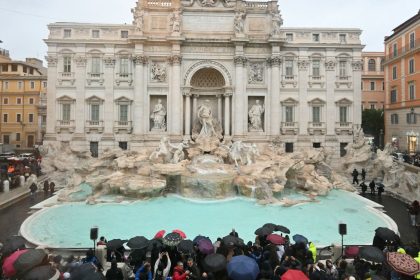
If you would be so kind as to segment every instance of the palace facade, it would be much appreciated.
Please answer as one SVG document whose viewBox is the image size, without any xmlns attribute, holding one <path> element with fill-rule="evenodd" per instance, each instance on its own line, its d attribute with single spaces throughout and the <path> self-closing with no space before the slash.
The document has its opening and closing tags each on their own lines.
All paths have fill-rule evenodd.
<svg viewBox="0 0 420 280">
<path fill-rule="evenodd" d="M 256 2 L 221 0 L 140 0 L 132 11 L 134 20 L 132 25 L 54 23 L 49 25 L 48 50 L 48 116 L 46 140 L 68 142 L 74 147 L 90 149 L 95 156 L 106 148 L 119 146 L 124 149 L 135 149 L 146 146 L 156 146 L 162 136 L 167 136 L 174 142 L 191 137 L 194 123 L 197 119 L 197 109 L 204 103 L 210 106 L 213 117 L 221 124 L 223 138 L 251 142 L 279 141 L 288 153 L 303 147 L 332 147 L 338 156 L 347 144 L 353 141 L 353 131 L 361 126 L 361 94 L 362 48 L 359 29 L 303 28 L 285 28 L 276 1 Z M 257 103 L 260 120 L 256 125 L 250 121 L 250 110 Z"/>
</svg>

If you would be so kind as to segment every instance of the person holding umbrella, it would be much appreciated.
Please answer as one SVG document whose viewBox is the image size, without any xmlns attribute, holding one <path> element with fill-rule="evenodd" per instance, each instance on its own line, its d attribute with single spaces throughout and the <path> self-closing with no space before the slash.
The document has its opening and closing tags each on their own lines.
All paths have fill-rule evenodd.
<svg viewBox="0 0 420 280">
<path fill-rule="evenodd" d="M 160 253 L 158 258 L 155 264 L 154 269 L 154 276 L 153 280 L 165 280 L 168 276 L 170 271 L 171 265 L 171 261 L 168 253 L 167 252 L 164 252 Z M 166 268 L 164 265 L 163 257 L 166 256 Z"/>
</svg>

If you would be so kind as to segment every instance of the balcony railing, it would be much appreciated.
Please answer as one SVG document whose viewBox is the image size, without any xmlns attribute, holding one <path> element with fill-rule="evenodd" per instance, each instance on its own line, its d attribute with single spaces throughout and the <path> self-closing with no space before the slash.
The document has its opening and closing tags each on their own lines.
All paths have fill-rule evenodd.
<svg viewBox="0 0 420 280">
<path fill-rule="evenodd" d="M 56 132 L 59 133 L 64 130 L 66 130 L 70 132 L 70 133 L 74 132 L 75 126 L 75 121 L 73 120 L 57 120 L 56 125 Z"/>
<path fill-rule="evenodd" d="M 115 121 L 114 124 L 114 131 L 115 133 L 122 132 L 131 133 L 132 129 L 132 121 Z"/>
<path fill-rule="evenodd" d="M 59 78 L 64 80 L 65 79 L 69 79 L 67 80 L 74 79 L 75 75 L 75 73 L 73 72 L 59 72 Z"/>
<path fill-rule="evenodd" d="M 281 125 L 281 133 L 284 134 L 297 134 L 298 132 L 298 122 L 282 122 Z"/>
<path fill-rule="evenodd" d="M 88 85 L 91 85 L 93 81 L 93 83 L 99 83 L 99 85 L 103 85 L 104 82 L 103 73 L 88 73 L 87 80 Z"/>
<path fill-rule="evenodd" d="M 98 131 L 100 134 L 103 131 L 104 125 L 103 121 L 97 120 L 87 120 L 85 126 L 85 131 L 86 133 L 90 133 L 92 131 Z"/>
<path fill-rule="evenodd" d="M 283 80 L 289 81 L 293 81 L 296 80 L 296 75 L 283 75 Z"/>
<path fill-rule="evenodd" d="M 317 134 L 326 134 L 326 126 L 325 122 L 309 122 L 308 125 L 308 132 L 310 135 Z"/>
<path fill-rule="evenodd" d="M 420 47 L 420 39 L 418 39 L 413 42 L 408 41 L 405 46 L 401 47 L 402 48 L 397 49 L 397 53 L 394 56 L 394 50 L 392 46 L 391 45 L 390 52 L 386 57 L 386 59 L 385 63 L 388 63 L 393 60 L 396 59 L 400 58 L 400 57 L 405 55 L 408 53 L 413 52 L 419 49 Z"/>
<path fill-rule="evenodd" d="M 116 73 L 115 83 L 119 86 L 122 83 L 128 83 L 129 86 L 131 86 L 133 81 L 132 74 L 133 73 Z"/>
<path fill-rule="evenodd" d="M 337 135 L 340 135 L 345 133 L 351 135 L 353 132 L 353 123 L 351 122 L 336 122 L 335 127 L 335 131 Z"/>
</svg>

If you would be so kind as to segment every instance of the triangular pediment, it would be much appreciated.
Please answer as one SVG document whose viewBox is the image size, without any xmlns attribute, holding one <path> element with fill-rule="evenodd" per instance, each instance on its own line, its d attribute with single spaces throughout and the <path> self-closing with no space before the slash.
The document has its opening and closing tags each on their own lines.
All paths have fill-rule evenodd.
<svg viewBox="0 0 420 280">
<path fill-rule="evenodd" d="M 281 104 L 290 105 L 295 105 L 299 103 L 299 101 L 295 99 L 291 98 L 287 98 L 286 100 L 281 101 Z"/>
<path fill-rule="evenodd" d="M 104 100 L 101 98 L 95 95 L 92 96 L 88 98 L 86 98 L 86 102 L 91 103 L 102 103 Z"/>
<path fill-rule="evenodd" d="M 64 95 L 62 96 L 58 98 L 57 97 L 57 101 L 62 102 L 71 102 L 75 101 L 75 99 L 70 97 L 66 95 Z"/>
<path fill-rule="evenodd" d="M 315 98 L 311 100 L 307 103 L 314 105 L 321 104 L 322 104 L 322 105 L 326 103 L 325 101 L 319 98 Z"/>
<path fill-rule="evenodd" d="M 116 99 L 115 98 L 115 102 L 121 103 L 122 102 L 132 102 L 132 100 L 124 96 L 122 96 L 120 97 Z"/>
<path fill-rule="evenodd" d="M 335 102 L 336 104 L 343 105 L 349 105 L 353 103 L 352 101 L 346 98 L 343 98 Z"/>
</svg>

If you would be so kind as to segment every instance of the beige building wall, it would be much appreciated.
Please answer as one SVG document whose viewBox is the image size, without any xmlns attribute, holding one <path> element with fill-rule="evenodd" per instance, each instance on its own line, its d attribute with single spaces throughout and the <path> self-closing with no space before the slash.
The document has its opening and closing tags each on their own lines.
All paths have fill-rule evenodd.
<svg viewBox="0 0 420 280">
<path fill-rule="evenodd" d="M 33 148 L 34 145 L 42 143 L 42 120 L 46 121 L 46 117 L 41 117 L 46 114 L 46 110 L 42 110 L 41 100 L 46 98 L 47 78 L 44 74 L 44 69 L 40 68 L 42 66 L 42 62 L 36 59 L 28 59 L 27 62 L 15 61 L 3 57 L 0 61 L 0 129 L 1 141 L 5 146 L 10 145 L 12 148 L 24 150 Z"/>
</svg>

